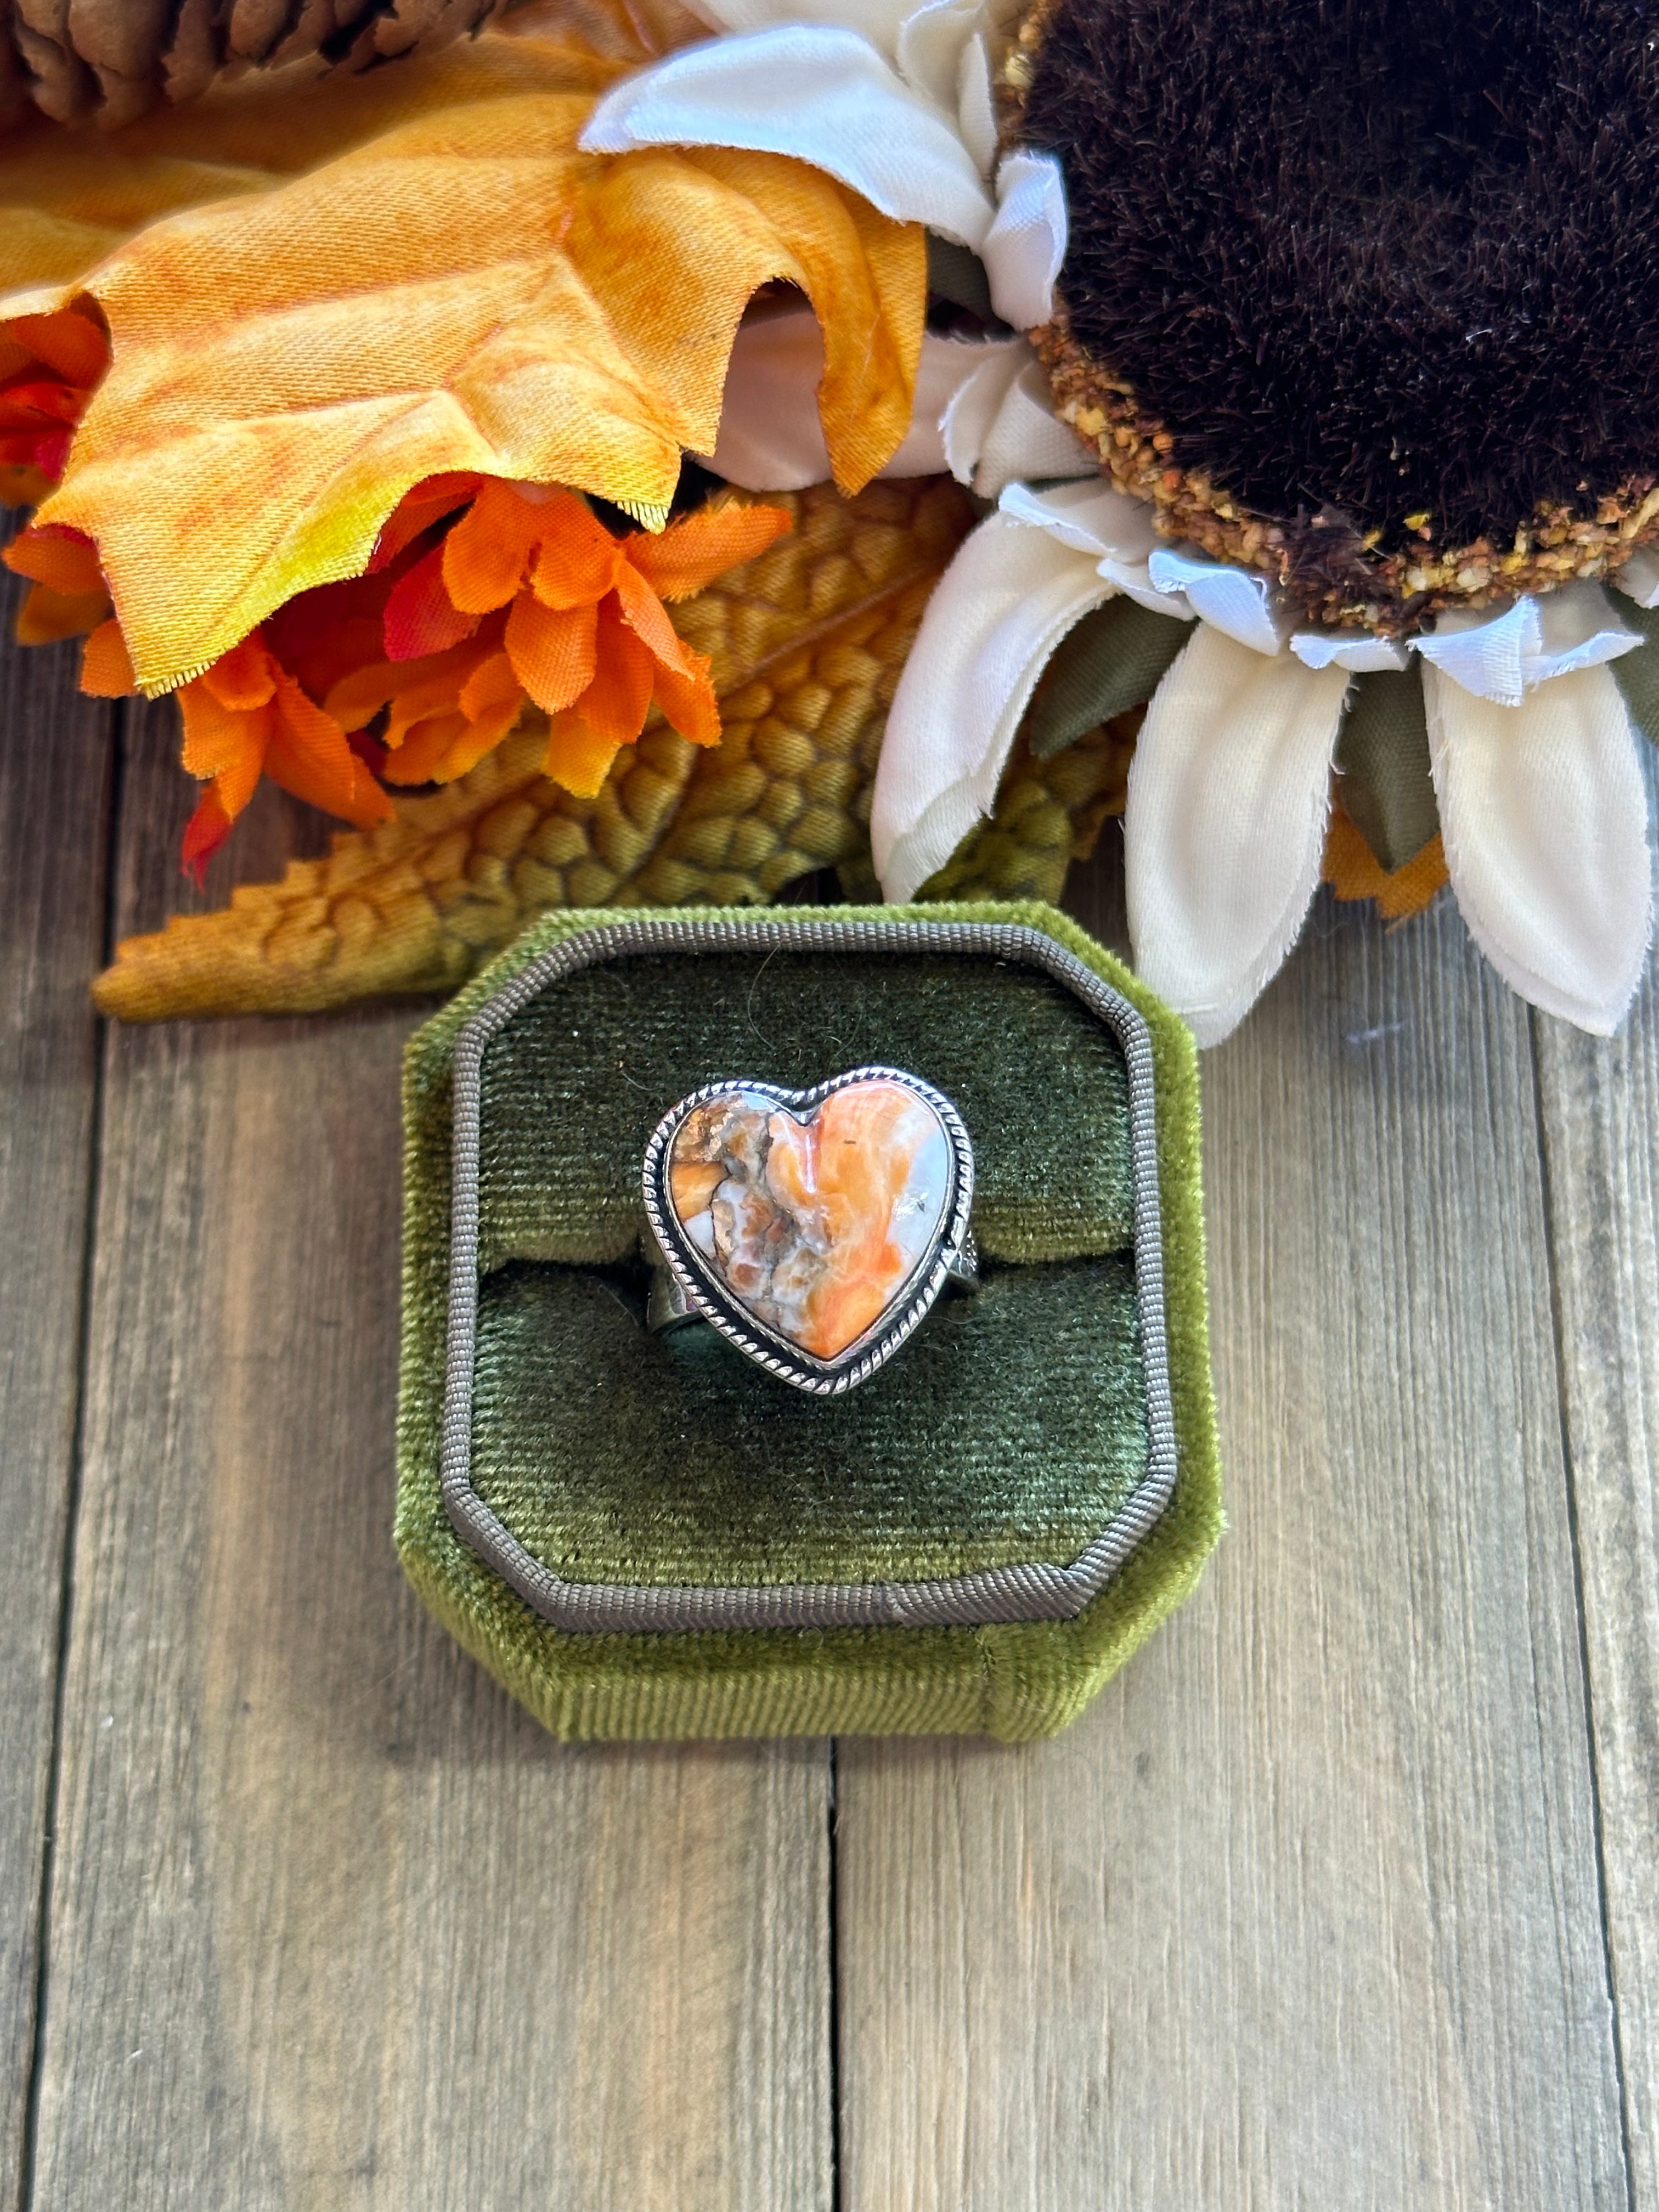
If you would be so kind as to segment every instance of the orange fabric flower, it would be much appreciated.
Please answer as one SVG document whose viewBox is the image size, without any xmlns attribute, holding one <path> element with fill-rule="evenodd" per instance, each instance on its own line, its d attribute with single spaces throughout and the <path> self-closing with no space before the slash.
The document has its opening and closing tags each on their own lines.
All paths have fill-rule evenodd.
<svg viewBox="0 0 1659 2212">
<path fill-rule="evenodd" d="M 691 595 L 726 569 L 756 556 L 791 526 L 781 509 L 712 505 L 654 535 L 613 536 L 578 496 L 489 479 L 445 537 L 399 574 L 385 600 L 384 659 L 347 674 L 325 694 L 325 707 L 345 731 L 361 730 L 387 708 L 386 779 L 401 784 L 449 780 L 464 773 L 508 732 L 529 698 L 551 719 L 545 773 L 580 796 L 598 792 L 620 746 L 637 739 L 654 702 L 679 732 L 701 745 L 718 743 L 720 724 L 708 663 L 677 635 L 663 600 Z M 404 550 L 413 542 L 398 510 L 382 540 Z M 439 493 L 422 486 L 428 514 Z"/>
<path fill-rule="evenodd" d="M 50 643 L 89 632 L 106 619 L 112 609 L 93 541 L 76 530 L 39 525 L 23 532 L 0 556 L 9 568 L 31 580 L 31 588 L 19 611 L 15 631 L 22 644 Z"/>
<path fill-rule="evenodd" d="M 110 352 L 103 329 L 83 314 L 67 310 L 17 317 L 0 327 L 0 495 L 11 503 L 38 503 L 62 476 L 73 433 L 93 390 L 106 371 Z"/>
<path fill-rule="evenodd" d="M 678 636 L 663 601 L 691 595 L 726 569 L 754 556 L 791 526 L 781 509 L 711 505 L 659 534 L 614 537 L 577 495 L 453 473 L 416 486 L 386 525 L 368 574 L 304 592 L 179 690 L 185 769 L 208 785 L 184 836 L 184 865 L 198 874 L 251 798 L 262 774 L 302 799 L 362 828 L 392 811 L 382 786 L 449 781 L 463 775 L 514 728 L 529 698 L 550 717 L 545 772 L 577 794 L 596 794 L 621 746 L 637 738 L 655 702 L 673 726 L 698 744 L 718 743 L 721 726 L 708 663 Z M 96 546 L 80 531 L 48 524 L 29 527 L 3 553 L 5 562 L 34 585 L 18 625 L 26 640 L 87 633 L 81 688 L 95 696 L 126 696 L 138 689 L 123 629 L 112 616 Z"/>
<path fill-rule="evenodd" d="M 247 803 L 262 774 L 303 800 L 364 829 L 391 817 L 392 804 L 365 763 L 353 752 L 338 722 L 318 707 L 270 652 L 258 629 L 178 693 L 184 722 L 183 765 L 208 786 L 185 831 L 183 855 L 185 866 L 199 872 Z M 99 634 L 88 642 L 89 661 Z"/>
<path fill-rule="evenodd" d="M 322 710 L 257 631 L 178 692 L 184 726 L 183 765 L 209 784 L 184 834 L 183 864 L 198 875 L 248 801 L 262 774 L 297 796 L 362 828 L 390 817 L 392 805 L 338 724 Z M 24 642 L 90 631 L 83 653 L 81 689 L 94 696 L 128 696 L 138 689 L 120 625 L 112 617 L 94 545 L 79 532 L 48 525 L 27 528 L 3 553 L 6 565 L 32 580 L 33 587 L 18 623 Z M 380 634 L 377 623 L 353 641 L 372 651 Z"/>
</svg>

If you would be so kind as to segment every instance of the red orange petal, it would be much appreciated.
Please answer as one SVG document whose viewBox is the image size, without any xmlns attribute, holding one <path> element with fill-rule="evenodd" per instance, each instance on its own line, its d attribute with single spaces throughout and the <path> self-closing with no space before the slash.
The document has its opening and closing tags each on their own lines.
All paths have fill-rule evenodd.
<svg viewBox="0 0 1659 2212">
<path fill-rule="evenodd" d="M 444 547 L 440 544 L 415 563 L 397 582 L 387 599 L 384 619 L 384 647 L 386 659 L 398 663 L 442 652 L 459 644 L 477 629 L 481 617 L 456 608 L 444 584 Z"/>
</svg>

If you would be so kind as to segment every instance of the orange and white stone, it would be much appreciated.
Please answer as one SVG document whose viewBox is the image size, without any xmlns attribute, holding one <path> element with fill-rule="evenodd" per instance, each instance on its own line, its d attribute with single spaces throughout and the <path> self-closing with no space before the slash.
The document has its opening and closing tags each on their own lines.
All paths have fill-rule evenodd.
<svg viewBox="0 0 1659 2212">
<path fill-rule="evenodd" d="M 951 1186 L 952 1151 L 944 1125 L 925 1097 L 885 1078 L 872 1078 L 842 1088 L 799 1119 L 761 1095 L 738 1087 L 694 1110 L 676 1134 L 668 1164 L 670 1200 L 685 1232 L 730 1293 L 773 1331 L 819 1359 L 833 1360 L 880 1321 L 907 1288 L 943 1220 Z"/>
</svg>

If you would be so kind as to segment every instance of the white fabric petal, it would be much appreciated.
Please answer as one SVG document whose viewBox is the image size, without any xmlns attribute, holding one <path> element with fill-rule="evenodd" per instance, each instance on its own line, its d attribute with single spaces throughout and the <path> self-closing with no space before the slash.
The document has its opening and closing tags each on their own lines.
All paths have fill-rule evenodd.
<svg viewBox="0 0 1659 2212">
<path fill-rule="evenodd" d="M 1000 514 L 992 515 L 966 539 L 934 589 L 898 684 L 884 734 L 874 788 L 871 830 L 874 864 L 887 899 L 905 902 L 948 860 L 978 819 L 990 812 L 1019 720 L 1039 676 L 1060 640 L 1085 612 L 1111 594 L 1091 559 L 1050 535 Z"/>
<path fill-rule="evenodd" d="M 1202 623 L 1155 693 L 1130 763 L 1124 827 L 1128 917 L 1138 973 L 1188 1019 L 1200 1046 L 1217 1042 L 1235 1027 L 1284 961 L 1301 928 L 1320 878 L 1329 806 L 1332 758 L 1349 677 L 1339 666 L 1314 672 L 1290 655 L 1269 658 Z"/>
<path fill-rule="evenodd" d="M 1185 621 L 1196 620 L 1198 612 L 1182 592 L 1161 590 L 1152 582 L 1147 562 L 1133 562 L 1108 558 L 1099 562 L 1101 574 L 1116 586 L 1119 591 L 1151 611 Z"/>
<path fill-rule="evenodd" d="M 715 471 L 742 488 L 757 492 L 799 489 L 829 480 L 832 473 L 818 410 L 817 392 L 824 366 L 822 334 L 815 314 L 805 308 L 750 319 L 740 326 L 727 369 L 718 442 L 708 459 Z M 1001 365 L 1001 357 L 1023 340 L 957 340 L 928 333 L 922 339 L 911 428 L 880 474 L 889 479 L 943 473 L 948 465 L 940 424 L 976 377 Z"/>
<path fill-rule="evenodd" d="M 977 30 L 981 19 L 978 0 L 925 0 L 925 4 L 912 9 L 898 28 L 892 50 L 900 75 L 915 89 L 926 94 L 942 113 L 956 115 L 960 70 L 964 51 Z"/>
<path fill-rule="evenodd" d="M 1524 694 L 1523 660 L 1541 642 L 1534 599 L 1526 596 L 1504 609 L 1486 611 L 1454 611 L 1440 616 L 1435 632 L 1412 639 L 1412 647 L 1428 663 L 1469 692 L 1504 706 L 1518 706 Z"/>
<path fill-rule="evenodd" d="M 979 461 L 1009 390 L 1031 356 L 1026 341 L 1016 336 L 988 349 L 982 362 L 957 390 L 941 418 L 939 427 L 946 465 L 959 482 L 971 485 Z"/>
<path fill-rule="evenodd" d="M 1079 551 L 1126 562 L 1145 562 L 1157 542 L 1149 507 L 1115 490 L 1093 472 L 1087 477 L 1038 491 L 1024 483 L 1010 483 L 1000 495 L 1000 511 L 1018 521 L 1042 529 Z"/>
<path fill-rule="evenodd" d="M 995 498 L 1016 478 L 1066 478 L 1089 462 L 1075 434 L 1053 411 L 1048 380 L 1037 361 L 1029 359 L 1008 386 L 987 430 L 972 480 L 972 489 L 982 497 Z"/>
<path fill-rule="evenodd" d="M 1639 548 L 1611 574 L 1610 580 L 1613 586 L 1645 610 L 1659 605 L 1659 556 L 1651 549 Z"/>
<path fill-rule="evenodd" d="M 997 172 L 997 214 L 979 250 L 988 271 L 993 303 L 998 315 L 1018 330 L 1027 331 L 1049 322 L 1054 312 L 1054 289 L 1065 255 L 1068 228 L 1063 174 L 1054 155 L 1021 150 L 1006 155 Z"/>
<path fill-rule="evenodd" d="M 1540 647 L 1522 671 L 1528 688 L 1577 671 L 1604 664 L 1642 645 L 1642 635 L 1624 625 L 1602 588 L 1591 581 L 1576 580 L 1539 598 Z"/>
<path fill-rule="evenodd" d="M 590 153 L 621 153 L 651 145 L 705 145 L 769 152 L 800 160 L 836 177 L 891 218 L 917 222 L 979 252 L 985 243 L 994 213 L 986 188 L 953 124 L 923 95 L 907 88 L 867 40 L 849 30 L 791 24 L 688 46 L 623 80 L 598 104 L 581 135 L 580 146 Z"/>
<path fill-rule="evenodd" d="M 1163 594 L 1180 592 L 1203 621 L 1261 655 L 1278 655 L 1291 631 L 1291 617 L 1284 594 L 1265 576 L 1225 563 L 1218 563 L 1173 547 L 1160 546 L 1152 552 L 1147 565 L 1152 588 Z"/>
<path fill-rule="evenodd" d="M 1616 682 L 1605 666 L 1571 672 L 1531 692 L 1519 706 L 1506 707 L 1475 695 L 1431 663 L 1423 674 L 1431 764 L 1449 878 L 1466 923 L 1479 948 L 1513 989 L 1533 1003 L 1599 1036 L 1615 1029 L 1640 981 L 1653 925 L 1646 794 L 1635 738 Z"/>
<path fill-rule="evenodd" d="M 989 177 L 995 162 L 998 142 L 998 130 L 988 55 L 984 37 L 975 35 L 963 46 L 957 70 L 957 107 L 958 131 L 982 176 Z"/>
<path fill-rule="evenodd" d="M 831 471 L 816 396 L 824 364 L 822 335 L 815 315 L 807 309 L 747 320 L 739 328 L 728 363 L 717 443 L 708 459 L 716 472 L 742 488 L 757 492 L 799 489 L 829 480 Z"/>
<path fill-rule="evenodd" d="M 1423 658 L 1468 691 L 1501 706 L 1518 707 L 1528 690 L 1565 674 L 1601 664 L 1639 646 L 1643 639 L 1620 621 L 1605 593 L 1595 584 L 1579 581 L 1540 597 L 1522 596 L 1504 609 L 1491 611 L 1455 611 L 1439 617 L 1435 632 L 1411 641 Z"/>
<path fill-rule="evenodd" d="M 1367 633 L 1312 631 L 1294 632 L 1289 641 L 1291 651 L 1310 668 L 1321 669 L 1334 665 L 1356 672 L 1404 670 L 1409 664 L 1408 652 L 1402 641 Z"/>
</svg>

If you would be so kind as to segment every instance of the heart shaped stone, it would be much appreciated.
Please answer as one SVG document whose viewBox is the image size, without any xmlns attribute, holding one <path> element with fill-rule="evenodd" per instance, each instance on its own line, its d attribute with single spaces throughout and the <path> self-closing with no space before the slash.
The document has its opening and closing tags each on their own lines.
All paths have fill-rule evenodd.
<svg viewBox="0 0 1659 2212">
<path fill-rule="evenodd" d="M 757 1090 L 738 1085 L 694 1108 L 675 1134 L 668 1158 L 668 1198 L 680 1226 L 715 1281 L 765 1328 L 819 1360 L 833 1360 L 878 1324 L 900 1299 L 933 1247 L 953 1194 L 953 1150 L 944 1121 L 926 1098 L 901 1083 L 875 1075 L 844 1085 L 811 1109 L 793 1109 Z"/>
</svg>

